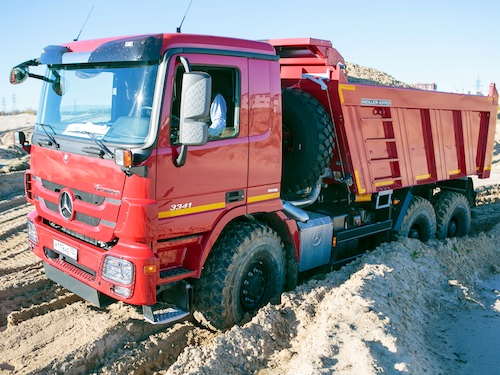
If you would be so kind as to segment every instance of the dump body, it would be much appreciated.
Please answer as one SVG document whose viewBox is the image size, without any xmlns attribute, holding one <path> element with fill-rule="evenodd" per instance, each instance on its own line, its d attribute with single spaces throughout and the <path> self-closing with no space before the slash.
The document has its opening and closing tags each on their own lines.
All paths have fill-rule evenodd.
<svg viewBox="0 0 500 375">
<path fill-rule="evenodd" d="M 354 178 L 353 191 L 359 195 L 375 193 L 382 190 L 405 188 L 473 175 L 486 179 L 490 175 L 496 120 L 496 107 L 498 103 L 498 94 L 493 84 L 488 96 L 476 96 L 350 83 L 341 65 L 345 62 L 329 42 L 313 39 L 285 39 L 281 40 L 270 40 L 280 54 L 281 76 L 284 88 L 296 85 L 316 97 L 331 114 L 335 126 L 336 146 L 331 165 L 334 181 L 342 181 L 348 174 Z"/>
<path fill-rule="evenodd" d="M 384 87 L 376 87 L 361 85 L 339 84 L 337 99 L 340 105 L 342 119 L 338 124 L 340 162 L 346 160 L 346 170 L 354 176 L 356 194 L 369 194 L 385 189 L 396 189 L 475 175 L 484 178 L 489 177 L 492 160 L 492 150 L 496 124 L 495 118 L 491 112 L 493 103 L 497 103 L 499 95 L 495 92 L 491 97 L 470 96 Z M 338 168 L 332 167 L 335 176 L 343 172 Z"/>
</svg>

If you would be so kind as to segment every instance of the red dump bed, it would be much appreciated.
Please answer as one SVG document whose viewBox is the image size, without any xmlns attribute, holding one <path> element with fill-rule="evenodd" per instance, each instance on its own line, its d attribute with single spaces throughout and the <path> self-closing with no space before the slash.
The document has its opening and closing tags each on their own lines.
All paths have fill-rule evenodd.
<svg viewBox="0 0 500 375">
<path fill-rule="evenodd" d="M 343 59 L 329 42 L 311 39 L 270 40 L 280 55 L 282 86 L 297 85 L 317 98 L 331 115 L 335 124 L 337 138 L 334 158 L 331 167 L 336 181 L 349 174 L 354 177 L 353 191 L 359 194 L 367 194 L 386 189 L 394 189 L 473 175 L 485 178 L 490 176 L 498 102 L 498 95 L 495 86 L 491 84 L 489 96 L 477 96 L 378 86 L 355 84 L 349 83 L 342 65 Z"/>
</svg>

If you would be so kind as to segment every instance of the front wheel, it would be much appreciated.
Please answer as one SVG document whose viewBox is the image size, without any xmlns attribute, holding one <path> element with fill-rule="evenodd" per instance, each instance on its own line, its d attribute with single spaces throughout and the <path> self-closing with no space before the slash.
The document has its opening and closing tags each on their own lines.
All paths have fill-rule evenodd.
<svg viewBox="0 0 500 375">
<path fill-rule="evenodd" d="M 214 330 L 225 329 L 237 324 L 254 315 L 257 310 L 269 302 L 275 302 L 283 291 L 285 280 L 285 262 L 282 242 L 276 232 L 264 225 L 258 223 L 238 222 L 229 225 L 223 232 L 214 247 L 205 264 L 202 276 L 195 284 L 194 317 L 202 324 Z"/>
</svg>

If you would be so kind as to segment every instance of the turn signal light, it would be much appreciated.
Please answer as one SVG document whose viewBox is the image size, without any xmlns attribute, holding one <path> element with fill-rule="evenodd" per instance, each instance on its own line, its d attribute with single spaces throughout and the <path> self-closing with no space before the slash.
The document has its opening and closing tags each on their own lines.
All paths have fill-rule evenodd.
<svg viewBox="0 0 500 375">
<path fill-rule="evenodd" d="M 116 164 L 120 166 L 127 167 L 131 167 L 133 163 L 133 156 L 131 150 L 119 149 L 115 149 L 114 155 L 115 161 Z"/>
<path fill-rule="evenodd" d="M 156 273 L 157 269 L 156 265 L 145 265 L 143 270 L 144 272 L 144 274 L 152 274 Z"/>
</svg>

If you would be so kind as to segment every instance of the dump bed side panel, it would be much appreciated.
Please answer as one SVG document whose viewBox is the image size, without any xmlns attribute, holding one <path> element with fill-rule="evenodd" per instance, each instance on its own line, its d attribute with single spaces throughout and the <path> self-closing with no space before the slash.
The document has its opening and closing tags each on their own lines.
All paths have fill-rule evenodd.
<svg viewBox="0 0 500 375">
<path fill-rule="evenodd" d="M 335 177 L 350 172 L 354 178 L 354 188 L 358 194 L 372 193 L 386 189 L 394 189 L 473 175 L 477 175 L 481 178 L 489 177 L 492 160 L 493 143 L 496 123 L 496 109 L 498 102 L 498 95 L 495 89 L 492 97 L 486 97 L 363 85 L 337 84 L 328 85 L 332 102 L 338 100 L 332 107 L 341 113 L 334 115 L 339 139 L 337 151 L 341 155 L 331 164 Z M 344 165 L 344 172 L 338 167 Z"/>
</svg>

